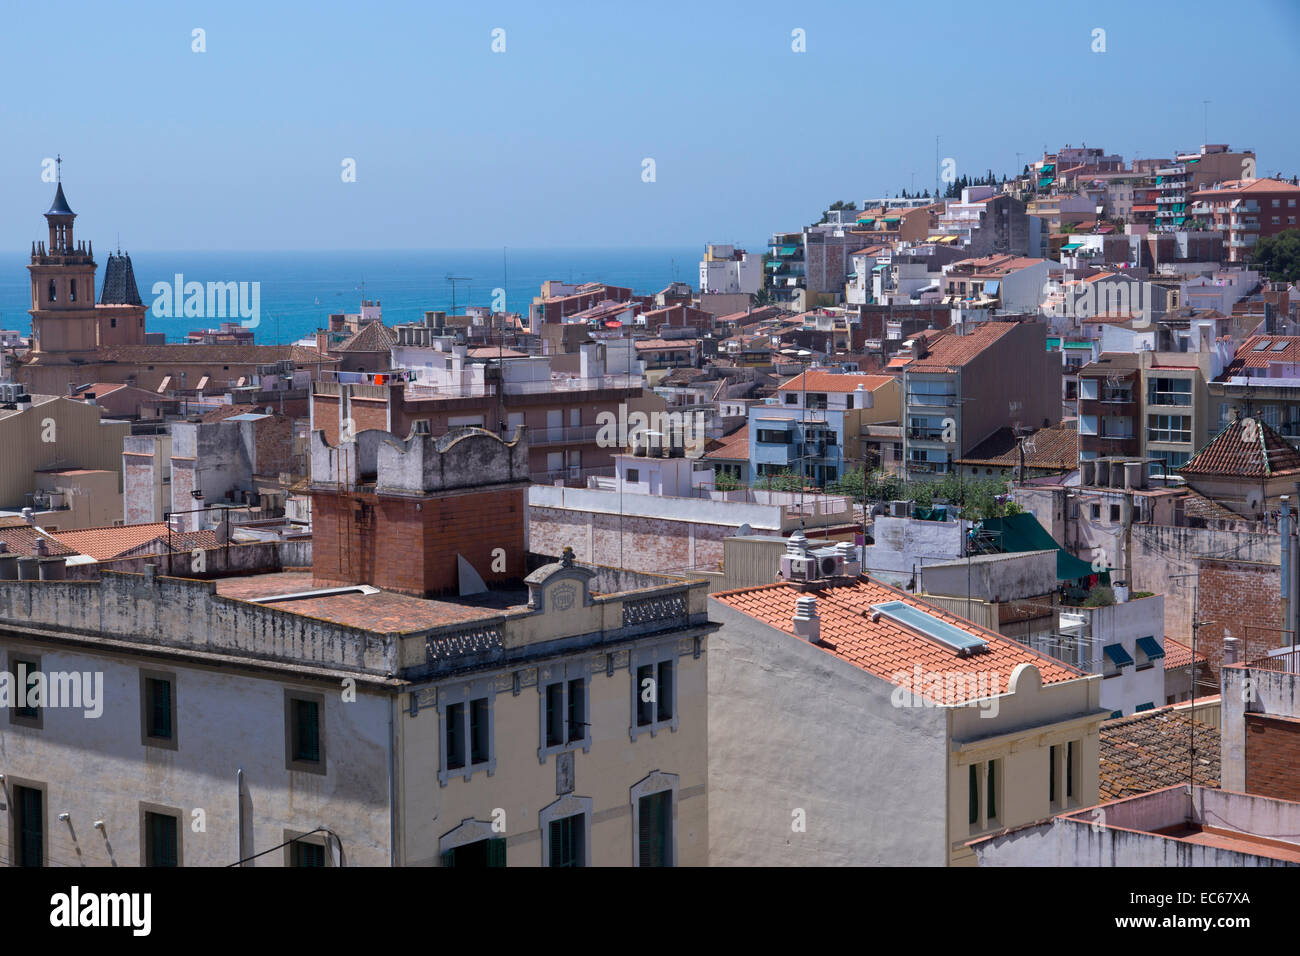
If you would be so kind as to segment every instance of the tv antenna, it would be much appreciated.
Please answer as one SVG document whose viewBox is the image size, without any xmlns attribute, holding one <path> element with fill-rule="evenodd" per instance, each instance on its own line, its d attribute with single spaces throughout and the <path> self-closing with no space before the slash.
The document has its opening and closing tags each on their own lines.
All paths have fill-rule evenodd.
<svg viewBox="0 0 1300 956">
<path fill-rule="evenodd" d="M 462 281 L 467 282 L 472 281 L 472 277 L 457 276 L 448 274 L 445 280 L 452 285 L 452 302 L 450 315 L 455 315 L 456 293 L 456 283 Z"/>
</svg>

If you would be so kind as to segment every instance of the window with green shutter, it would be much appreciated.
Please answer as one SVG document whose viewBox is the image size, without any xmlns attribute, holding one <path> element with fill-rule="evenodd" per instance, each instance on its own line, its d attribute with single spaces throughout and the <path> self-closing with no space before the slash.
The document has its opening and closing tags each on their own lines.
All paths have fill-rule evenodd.
<svg viewBox="0 0 1300 956">
<path fill-rule="evenodd" d="M 585 822 L 583 813 L 551 821 L 549 825 L 549 866 L 554 867 L 581 867 L 585 865 L 585 854 L 584 839 Z"/>
<path fill-rule="evenodd" d="M 152 867 L 178 867 L 178 822 L 176 817 L 168 814 L 152 812 L 145 812 L 145 849 L 146 865 Z"/>
<path fill-rule="evenodd" d="M 1072 799 L 1076 796 L 1074 782 L 1075 743 L 1070 741 L 1067 745 L 1066 766 L 1066 794 L 1067 798 Z"/>
<path fill-rule="evenodd" d="M 490 731 L 491 727 L 490 720 L 489 702 L 487 698 L 480 698 L 472 701 L 470 707 L 470 753 L 471 763 L 476 765 L 486 763 L 490 760 L 490 752 L 491 742 Z"/>
<path fill-rule="evenodd" d="M 975 765 L 971 764 L 969 768 L 969 822 L 971 826 L 977 825 L 979 818 L 979 794 L 978 773 Z"/>
<path fill-rule="evenodd" d="M 558 682 L 546 686 L 546 747 L 560 746 L 564 741 L 564 685 Z"/>
<path fill-rule="evenodd" d="M 673 714 L 673 661 L 660 661 L 658 665 L 657 710 L 659 721 L 671 721 Z"/>
<path fill-rule="evenodd" d="M 299 839 L 291 845 L 292 867 L 326 867 L 325 847 L 321 844 L 305 842 Z"/>
<path fill-rule="evenodd" d="M 17 845 L 15 849 L 15 865 L 23 867 L 39 867 L 44 865 L 44 825 L 43 792 L 38 789 L 22 786 L 13 786 L 13 801 L 15 813 L 15 833 Z"/>
<path fill-rule="evenodd" d="M 991 821 L 997 818 L 997 792 L 996 785 L 999 760 L 988 761 L 986 773 L 987 793 L 987 805 L 986 812 L 987 818 Z"/>
<path fill-rule="evenodd" d="M 467 843 L 443 852 L 441 856 L 441 865 L 445 867 L 474 868 L 506 867 L 506 840 L 502 838 L 490 838 Z"/>
<path fill-rule="evenodd" d="M 636 690 L 637 710 L 637 725 L 642 726 L 648 726 L 654 722 L 655 708 L 655 700 L 657 693 L 654 676 L 655 669 L 653 665 L 646 664 L 637 668 Z"/>
<path fill-rule="evenodd" d="M 1057 801 L 1057 792 L 1056 769 L 1058 748 L 1052 745 L 1049 749 L 1049 802 L 1053 804 Z"/>
<path fill-rule="evenodd" d="M 12 671 L 14 675 L 15 687 L 26 685 L 25 692 L 22 699 L 26 702 L 25 706 L 14 707 L 14 715 L 25 720 L 40 720 L 40 706 L 30 702 L 39 695 L 35 693 L 38 689 L 37 684 L 37 673 L 39 669 L 39 662 L 30 659 L 12 658 L 11 663 Z"/>
<path fill-rule="evenodd" d="M 152 738 L 172 739 L 172 718 L 171 685 L 169 681 L 161 679 L 147 678 L 145 682 L 148 700 L 147 705 L 148 722 L 147 735 Z"/>
<path fill-rule="evenodd" d="M 294 760 L 309 763 L 320 762 L 319 702 L 313 700 L 297 699 L 293 703 L 295 716 L 294 739 Z"/>
<path fill-rule="evenodd" d="M 465 766 L 464 715 L 464 703 L 455 703 L 447 706 L 445 714 L 445 731 L 446 765 L 448 769 L 459 769 Z"/>
<path fill-rule="evenodd" d="M 672 790 L 667 790 L 641 797 L 638 802 L 638 864 L 643 867 L 666 867 L 672 865 L 671 840 Z"/>
<path fill-rule="evenodd" d="M 583 740 L 586 734 L 584 680 L 580 678 L 568 681 L 567 722 L 567 735 L 568 743 Z"/>
</svg>

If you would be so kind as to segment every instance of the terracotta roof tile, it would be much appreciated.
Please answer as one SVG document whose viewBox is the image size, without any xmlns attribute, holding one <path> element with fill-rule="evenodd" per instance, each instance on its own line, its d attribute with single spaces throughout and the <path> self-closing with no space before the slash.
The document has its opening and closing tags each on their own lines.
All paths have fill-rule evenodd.
<svg viewBox="0 0 1300 956">
<path fill-rule="evenodd" d="M 1176 640 L 1166 636 L 1164 645 L 1166 654 L 1165 659 L 1165 670 L 1172 670 L 1190 666 L 1194 659 L 1199 663 L 1207 663 L 1208 659 L 1204 653 L 1197 652 L 1194 658 L 1190 647 Z"/>
<path fill-rule="evenodd" d="M 867 392 L 873 392 L 881 386 L 894 381 L 893 376 L 840 373 L 823 370 L 814 369 L 803 372 L 779 386 L 777 391 L 790 392 L 798 392 L 806 389 L 817 392 L 826 392 L 849 393 L 854 392 L 859 384 L 864 385 Z"/>
<path fill-rule="evenodd" d="M 941 372 L 966 365 L 1015 328 L 1016 322 L 994 322 L 981 323 L 960 336 L 951 332 L 931 341 L 926 358 L 913 360 L 907 367 L 908 371 L 921 372 Z"/>
<path fill-rule="evenodd" d="M 339 352 L 388 352 L 397 341 L 397 333 L 378 321 L 372 321 L 365 325 L 353 335 L 333 350 Z"/>
<path fill-rule="evenodd" d="M 68 556 L 77 554 L 78 552 L 52 539 L 49 533 L 43 534 L 25 523 L 22 519 L 18 519 L 24 523 L 20 526 L 0 528 L 0 540 L 6 544 L 9 552 L 21 556 L 30 556 L 35 554 L 35 543 L 38 538 L 45 538 L 47 554 L 54 556 Z"/>
<path fill-rule="evenodd" d="M 1195 783 L 1202 786 L 1218 788 L 1221 778 L 1221 737 L 1217 728 L 1198 721 L 1192 722 L 1189 715 L 1167 707 L 1101 722 L 1099 736 L 1099 796 L 1102 801 L 1112 800 L 1186 783 L 1191 765 L 1188 749 L 1189 736 L 1193 737 L 1196 755 Z"/>
<path fill-rule="evenodd" d="M 749 434 L 748 423 L 736 431 L 720 440 L 715 447 L 704 454 L 704 459 L 733 460 L 749 459 Z"/>
<path fill-rule="evenodd" d="M 1228 424 L 1184 465 L 1175 471 L 1184 476 L 1222 476 L 1238 478 L 1265 478 L 1300 473 L 1300 454 L 1284 438 L 1265 422 L 1253 419 L 1241 418 Z"/>
<path fill-rule="evenodd" d="M 798 597 L 816 596 L 823 650 L 880 678 L 900 686 L 908 686 L 917 665 L 924 674 L 987 674 L 990 684 L 995 678 L 1004 692 L 1017 665 L 1028 662 L 1038 668 L 1044 685 L 1084 677 L 1082 672 L 944 610 L 916 599 L 910 594 L 862 576 L 855 584 L 804 592 L 785 582 L 712 594 L 710 598 L 794 637 L 792 619 Z M 869 616 L 872 605 L 900 600 L 988 642 L 988 652 L 962 658 L 953 650 L 883 616 L 874 623 Z M 941 694 L 931 694 L 928 679 L 913 691 L 938 703 L 955 704 L 978 700 L 966 681 L 945 680 Z"/>
<path fill-rule="evenodd" d="M 52 532 L 50 536 L 74 552 L 89 556 L 99 561 L 112 559 L 161 538 L 165 541 L 168 537 L 167 524 L 163 522 Z M 217 538 L 211 530 L 198 532 L 171 535 L 173 549 L 179 550 L 200 547 L 215 547 Z"/>
<path fill-rule="evenodd" d="M 1289 365 L 1300 363 L 1300 336 L 1255 335 L 1248 338 L 1238 348 L 1233 359 L 1226 368 L 1219 380 L 1243 374 L 1241 370 L 1246 368 L 1267 369 L 1271 364 L 1280 363 Z M 1284 347 L 1275 351 L 1273 347 L 1281 343 Z M 1268 384 L 1262 380 L 1259 384 Z M 1256 348 L 1262 344 L 1264 348 Z"/>
<path fill-rule="evenodd" d="M 1024 463 L 1026 468 L 1061 470 L 1072 470 L 1078 466 L 1078 438 L 1075 419 L 1037 430 L 1025 438 Z M 1012 428 L 1002 428 L 974 448 L 968 455 L 957 461 L 962 464 L 1007 468 L 1019 467 L 1020 451 Z"/>
</svg>

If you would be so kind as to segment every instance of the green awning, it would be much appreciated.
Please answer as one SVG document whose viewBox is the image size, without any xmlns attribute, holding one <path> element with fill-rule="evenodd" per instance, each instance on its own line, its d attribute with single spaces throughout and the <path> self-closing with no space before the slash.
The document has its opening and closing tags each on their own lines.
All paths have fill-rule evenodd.
<svg viewBox="0 0 1300 956">
<path fill-rule="evenodd" d="M 864 218 L 857 220 L 857 225 L 860 226 L 868 227 L 874 223 L 875 219 L 873 216 L 868 218 Z"/>
<path fill-rule="evenodd" d="M 1137 647 L 1151 660 L 1159 659 L 1165 657 L 1165 652 L 1154 636 L 1145 636 L 1137 639 Z"/>
<path fill-rule="evenodd" d="M 791 256 L 796 254 L 797 250 L 797 246 L 782 246 L 779 250 L 779 254 L 783 256 Z"/>
<path fill-rule="evenodd" d="M 1086 342 L 1067 342 L 1064 347 L 1067 349 L 1072 349 L 1087 350 L 1091 351 L 1092 347 L 1092 343 Z"/>
<path fill-rule="evenodd" d="M 848 274 L 846 278 L 855 279 L 858 277 L 858 273 L 855 271 Z"/>
<path fill-rule="evenodd" d="M 767 268 L 774 271 L 781 268 L 784 264 L 784 263 L 778 260 L 768 261 Z"/>
<path fill-rule="evenodd" d="M 979 526 L 983 531 L 992 533 L 994 545 L 1003 553 L 1018 553 L 1040 550 L 1057 550 L 1057 580 L 1068 581 L 1091 577 L 1095 573 L 1089 563 L 1071 554 L 1059 545 L 1032 514 L 1025 513 L 998 518 L 985 519 Z"/>
<path fill-rule="evenodd" d="M 1053 172 L 1055 168 L 1055 164 L 1044 164 L 1041 168 L 1042 173 L 1048 173 Z"/>
<path fill-rule="evenodd" d="M 1142 704 L 1137 705 L 1135 709 L 1135 713 L 1154 710 L 1155 706 L 1153 702 L 1147 702 Z"/>
<path fill-rule="evenodd" d="M 1046 339 L 1047 351 L 1052 351 L 1059 347 L 1061 340 L 1057 338 L 1050 337 Z"/>
<path fill-rule="evenodd" d="M 1044 178 L 1039 180 L 1039 186 L 1042 187 L 1050 186 L 1052 183 L 1052 179 L 1048 178 Z"/>
<path fill-rule="evenodd" d="M 888 223 L 895 223 L 900 221 L 901 217 L 883 217 L 881 221 Z"/>
<path fill-rule="evenodd" d="M 1134 664 L 1133 659 L 1123 647 L 1122 644 L 1115 643 L 1104 646 L 1103 651 L 1104 655 L 1118 668 L 1129 666 Z"/>
<path fill-rule="evenodd" d="M 1062 246 L 1061 249 L 1063 251 L 1067 251 L 1080 248 L 1084 245 L 1076 242 L 1077 243 L 1069 243 Z"/>
</svg>

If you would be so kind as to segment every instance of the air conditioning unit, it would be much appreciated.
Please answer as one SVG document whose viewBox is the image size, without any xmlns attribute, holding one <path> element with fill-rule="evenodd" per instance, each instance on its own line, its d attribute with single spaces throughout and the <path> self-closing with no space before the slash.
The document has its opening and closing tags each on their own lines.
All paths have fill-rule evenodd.
<svg viewBox="0 0 1300 956">
<path fill-rule="evenodd" d="M 818 564 L 816 557 L 809 555 L 799 555 L 787 553 L 781 556 L 781 576 L 787 580 L 815 580 L 818 576 L 817 570 Z"/>
<path fill-rule="evenodd" d="M 890 502 L 890 515 L 894 517 L 907 517 L 910 513 L 910 502 L 903 500 L 895 500 Z"/>
</svg>

